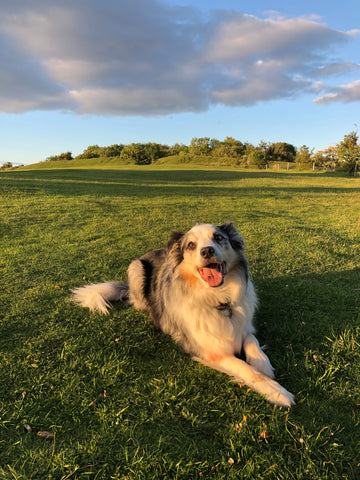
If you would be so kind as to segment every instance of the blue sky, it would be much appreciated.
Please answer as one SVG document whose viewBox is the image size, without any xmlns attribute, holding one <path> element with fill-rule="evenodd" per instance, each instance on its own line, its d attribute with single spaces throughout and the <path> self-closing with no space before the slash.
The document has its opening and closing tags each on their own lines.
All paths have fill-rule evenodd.
<svg viewBox="0 0 360 480">
<path fill-rule="evenodd" d="M 360 9 L 358 0 L 319 0 L 296 2 L 282 1 L 190 0 L 101 0 L 56 0 L 13 0 L 0 3 L 0 162 L 33 163 L 55 154 L 71 150 L 75 156 L 92 144 L 104 145 L 151 141 L 168 144 L 181 143 L 189 144 L 192 138 L 205 136 L 223 140 L 227 135 L 250 143 L 285 141 L 298 147 L 304 144 L 317 150 L 338 142 L 360 122 Z"/>
</svg>

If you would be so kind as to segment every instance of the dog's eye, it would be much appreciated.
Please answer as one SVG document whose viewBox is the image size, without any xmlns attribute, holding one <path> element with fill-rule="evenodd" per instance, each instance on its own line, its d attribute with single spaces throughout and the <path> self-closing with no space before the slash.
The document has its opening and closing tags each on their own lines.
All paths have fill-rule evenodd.
<svg viewBox="0 0 360 480">
<path fill-rule="evenodd" d="M 221 234 L 217 233 L 215 233 L 214 236 L 214 240 L 218 242 L 221 242 L 224 238 Z"/>
<path fill-rule="evenodd" d="M 190 250 L 194 250 L 196 248 L 196 244 L 194 242 L 190 241 L 187 246 L 187 249 Z"/>
</svg>

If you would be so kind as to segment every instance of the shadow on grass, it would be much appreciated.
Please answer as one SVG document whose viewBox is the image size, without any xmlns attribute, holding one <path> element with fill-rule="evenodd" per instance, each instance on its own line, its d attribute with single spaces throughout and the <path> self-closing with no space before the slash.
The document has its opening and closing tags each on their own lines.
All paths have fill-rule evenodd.
<svg viewBox="0 0 360 480">
<path fill-rule="evenodd" d="M 232 195 L 239 189 L 251 192 L 264 192 L 268 193 L 274 191 L 293 192 L 330 192 L 339 193 L 360 191 L 352 185 L 347 188 L 335 186 L 334 180 L 342 181 L 344 177 L 336 177 L 330 174 L 290 173 L 257 172 L 213 170 L 112 170 L 64 169 L 62 170 L 41 170 L 6 172 L 0 174 L 0 188 L 9 189 L 17 189 L 30 192 L 43 191 L 51 195 L 68 195 L 115 196 L 128 195 L 142 198 L 160 195 L 181 195 L 202 194 L 207 196 L 218 195 Z M 315 184 L 302 187 L 299 181 L 302 178 L 313 179 Z M 259 187 L 247 186 L 247 180 L 259 180 Z M 279 184 L 274 187 L 265 184 L 268 179 L 279 180 Z M 332 178 L 333 182 L 322 185 L 322 178 Z M 239 182 L 234 187 L 233 182 Z"/>
</svg>

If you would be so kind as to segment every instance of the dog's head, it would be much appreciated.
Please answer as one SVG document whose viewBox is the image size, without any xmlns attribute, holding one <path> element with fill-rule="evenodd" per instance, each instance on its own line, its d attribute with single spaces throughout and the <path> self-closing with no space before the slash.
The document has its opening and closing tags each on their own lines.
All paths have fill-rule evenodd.
<svg viewBox="0 0 360 480">
<path fill-rule="evenodd" d="M 227 274 L 235 268 L 240 266 L 245 268 L 245 273 L 247 278 L 247 264 L 243 254 L 244 246 L 244 241 L 231 222 L 227 222 L 220 226 L 216 226 L 207 224 L 198 224 L 186 233 L 178 232 L 173 233 L 167 245 L 168 249 L 178 265 L 181 265 L 182 271 L 187 278 L 192 277 L 199 279 L 211 287 L 220 287 L 224 282 Z"/>
</svg>

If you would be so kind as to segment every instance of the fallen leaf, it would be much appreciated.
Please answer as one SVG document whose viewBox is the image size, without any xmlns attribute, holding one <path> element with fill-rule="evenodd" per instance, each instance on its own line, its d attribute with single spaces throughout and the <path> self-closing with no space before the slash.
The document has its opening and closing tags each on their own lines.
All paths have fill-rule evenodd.
<svg viewBox="0 0 360 480">
<path fill-rule="evenodd" d="M 240 431 L 242 428 L 242 423 L 238 423 L 240 424 L 235 424 L 235 430 L 236 432 L 240 432 Z"/>
<path fill-rule="evenodd" d="M 42 431 L 38 431 L 37 434 L 37 436 L 44 438 L 49 439 L 54 437 L 54 434 L 50 433 L 52 432 Z"/>
</svg>

